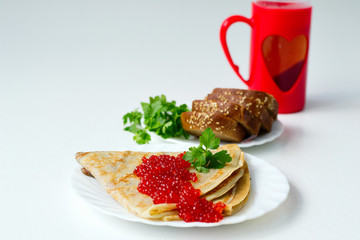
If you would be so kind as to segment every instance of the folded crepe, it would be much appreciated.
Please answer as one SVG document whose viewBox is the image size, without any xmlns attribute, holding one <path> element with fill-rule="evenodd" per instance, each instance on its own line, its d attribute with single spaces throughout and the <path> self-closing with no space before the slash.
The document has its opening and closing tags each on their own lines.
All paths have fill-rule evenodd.
<svg viewBox="0 0 360 240">
<path fill-rule="evenodd" d="M 213 200 L 214 203 L 221 202 L 225 203 L 226 205 L 222 215 L 230 216 L 241 210 L 241 209 L 247 201 L 250 191 L 250 176 L 248 167 L 246 161 L 244 165 L 241 169 L 239 169 L 242 173 L 241 177 L 236 181 L 233 187 L 220 197 Z M 180 220 L 177 210 L 173 210 L 167 213 L 169 214 L 164 214 L 161 218 L 161 220 L 166 221 Z M 234 177 L 229 181 L 233 182 Z"/>
<path fill-rule="evenodd" d="M 225 203 L 227 205 L 226 206 L 223 213 L 225 215 L 232 215 L 237 212 L 243 207 L 247 200 L 249 195 L 250 189 L 250 181 L 251 181 L 248 167 L 246 161 L 245 163 L 245 171 L 243 175 L 237 182 L 233 188 L 231 189 L 225 194 L 218 198 L 213 200 L 214 203 L 221 202 Z"/>
<path fill-rule="evenodd" d="M 121 152 L 111 151 L 99 151 L 95 152 L 81 152 L 76 154 L 76 159 L 105 189 L 116 201 L 129 211 L 143 218 L 160 219 L 177 214 L 176 208 L 176 204 L 154 204 L 152 198 L 137 191 L 137 187 L 141 179 L 133 173 L 136 166 L 141 165 L 143 157 L 149 158 L 152 155 L 160 155 L 165 154 L 173 156 L 177 156 L 181 152 L 143 152 L 125 151 Z M 227 178 L 236 179 L 241 172 L 236 170 L 242 169 L 245 163 L 244 156 L 237 144 L 227 144 L 229 145 L 220 146 L 215 152 L 223 150 L 227 150 L 233 160 L 227 164 L 223 169 L 210 169 L 208 173 L 198 173 L 193 167 L 189 170 L 196 173 L 198 180 L 194 183 L 192 183 L 195 188 L 200 189 L 202 194 L 210 193 L 213 198 L 219 197 L 235 184 L 233 180 L 226 184 L 221 185 Z M 237 171 L 235 175 L 233 173 Z"/>
<path fill-rule="evenodd" d="M 243 175 L 245 171 L 245 166 L 243 165 L 242 167 L 233 172 L 230 176 L 220 183 L 220 184 L 210 191 L 203 195 L 206 199 L 210 201 L 223 195 L 227 192 L 232 188 L 233 188 L 238 181 Z"/>
</svg>

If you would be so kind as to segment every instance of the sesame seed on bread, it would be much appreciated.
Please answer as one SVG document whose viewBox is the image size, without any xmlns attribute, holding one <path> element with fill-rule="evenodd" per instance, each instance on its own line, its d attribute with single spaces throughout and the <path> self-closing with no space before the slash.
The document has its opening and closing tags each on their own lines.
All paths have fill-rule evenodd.
<svg viewBox="0 0 360 240">
<path fill-rule="evenodd" d="M 192 135 L 200 136 L 205 129 L 209 127 L 212 129 L 215 134 L 215 136 L 219 138 L 224 141 L 235 142 L 241 142 L 247 134 L 247 130 L 236 121 L 230 118 L 226 117 L 221 114 L 217 113 L 213 113 L 199 112 L 194 111 L 192 112 L 183 112 L 181 115 L 181 120 L 183 129 Z"/>
<path fill-rule="evenodd" d="M 262 91 L 254 90 L 237 89 L 231 88 L 216 88 L 211 92 L 215 94 L 229 95 L 233 95 L 243 97 L 250 99 L 256 103 L 262 105 L 264 105 L 266 109 L 274 120 L 277 118 L 278 110 L 278 103 L 274 97 L 272 95 Z"/>
<path fill-rule="evenodd" d="M 273 121 L 276 120 L 278 111 L 278 104 L 275 98 L 271 95 L 264 92 L 253 90 L 234 89 L 224 88 L 215 88 L 212 92 L 206 96 L 205 100 L 194 100 L 192 104 L 192 112 L 185 112 L 181 114 L 181 120 L 184 130 L 193 135 L 200 136 L 205 129 L 210 127 L 218 138 L 224 141 L 241 142 L 246 136 L 253 135 L 257 135 L 261 132 L 267 132 L 271 131 Z"/>
<path fill-rule="evenodd" d="M 234 102 L 246 108 L 254 117 L 258 118 L 261 123 L 261 129 L 262 129 L 268 132 L 271 131 L 272 124 L 274 119 L 272 118 L 266 109 L 263 104 L 258 104 L 252 99 L 245 96 L 243 97 L 236 95 L 216 94 L 212 93 L 207 95 L 206 100 L 221 101 L 226 103 L 229 102 Z"/>
<path fill-rule="evenodd" d="M 256 117 L 247 109 L 243 106 L 235 102 L 227 102 L 207 100 L 194 100 L 192 104 L 192 111 L 202 112 L 215 113 L 221 114 L 227 117 L 235 120 L 241 124 L 242 126 L 246 128 L 250 135 L 258 135 L 261 125 L 260 120 Z"/>
</svg>

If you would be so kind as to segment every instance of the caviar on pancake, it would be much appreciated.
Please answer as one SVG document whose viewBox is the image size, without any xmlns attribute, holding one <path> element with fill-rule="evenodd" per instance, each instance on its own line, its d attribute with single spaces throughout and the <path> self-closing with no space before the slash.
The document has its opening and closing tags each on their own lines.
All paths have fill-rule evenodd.
<svg viewBox="0 0 360 240">
<path fill-rule="evenodd" d="M 200 196 L 202 191 L 193 187 L 190 181 L 197 182 L 197 177 L 195 173 L 190 173 L 189 168 L 191 164 L 182 158 L 184 154 L 183 152 L 177 156 L 163 155 L 153 155 L 148 158 L 145 157 L 141 160 L 144 162 L 135 168 L 134 173 L 140 178 L 140 182 L 138 186 L 138 191 L 149 196 L 153 199 L 154 204 L 167 203 L 176 203 L 179 212 L 179 216 L 186 222 L 218 222 L 223 219 L 223 215 L 221 214 L 226 205 L 220 202 L 215 204 Z"/>
</svg>

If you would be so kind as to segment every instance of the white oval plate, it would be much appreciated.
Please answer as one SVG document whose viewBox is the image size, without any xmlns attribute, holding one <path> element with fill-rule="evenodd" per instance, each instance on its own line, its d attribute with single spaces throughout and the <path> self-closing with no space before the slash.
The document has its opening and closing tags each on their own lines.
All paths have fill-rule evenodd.
<svg viewBox="0 0 360 240">
<path fill-rule="evenodd" d="M 279 120 L 275 120 L 273 123 L 271 131 L 267 133 L 257 136 L 250 136 L 250 137 L 243 140 L 242 142 L 238 143 L 239 147 L 241 148 L 245 148 L 264 144 L 272 141 L 279 137 L 283 133 L 284 129 L 283 125 Z M 197 145 L 199 144 L 199 140 L 198 138 L 194 136 L 190 136 L 190 138 L 188 139 L 178 138 L 174 138 L 162 139 L 165 141 L 173 143 L 183 143 Z M 154 134 L 152 137 L 159 137 Z M 228 144 L 224 142 L 223 142 L 220 144 Z"/>
<path fill-rule="evenodd" d="M 245 154 L 245 158 L 248 164 L 251 178 L 251 188 L 248 200 L 243 209 L 234 215 L 225 217 L 223 220 L 217 223 L 208 223 L 194 222 L 188 223 L 181 221 L 171 221 L 167 222 L 144 219 L 138 217 L 130 213 L 113 199 L 101 186 L 95 179 L 88 177 L 81 173 L 80 167 L 76 168 L 72 176 L 71 180 L 73 188 L 77 194 L 87 203 L 92 207 L 103 213 L 117 217 L 124 220 L 135 222 L 139 222 L 152 225 L 156 225 L 178 227 L 210 227 L 229 224 L 233 224 L 260 217 L 266 213 L 271 211 L 278 207 L 287 197 L 289 190 L 289 184 L 286 178 L 277 168 L 263 160 L 249 154 Z M 138 145 L 127 147 L 126 150 L 147 151 L 153 152 L 160 151 L 185 151 L 187 148 L 179 144 L 154 144 L 150 145 Z"/>
</svg>

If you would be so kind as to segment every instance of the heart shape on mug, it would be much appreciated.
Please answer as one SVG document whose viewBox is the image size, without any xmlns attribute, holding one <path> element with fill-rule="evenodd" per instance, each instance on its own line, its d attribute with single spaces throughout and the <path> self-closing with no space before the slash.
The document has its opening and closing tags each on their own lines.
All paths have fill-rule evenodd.
<svg viewBox="0 0 360 240">
<path fill-rule="evenodd" d="M 307 50 L 307 40 L 304 35 L 300 35 L 294 38 L 290 41 L 279 35 L 270 35 L 263 41 L 262 48 L 262 52 L 266 66 L 270 74 L 274 81 L 281 90 L 285 92 L 290 90 L 295 83 L 299 76 L 305 61 Z"/>
</svg>

